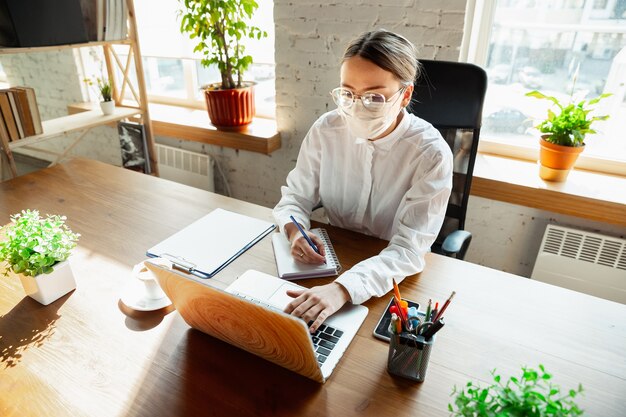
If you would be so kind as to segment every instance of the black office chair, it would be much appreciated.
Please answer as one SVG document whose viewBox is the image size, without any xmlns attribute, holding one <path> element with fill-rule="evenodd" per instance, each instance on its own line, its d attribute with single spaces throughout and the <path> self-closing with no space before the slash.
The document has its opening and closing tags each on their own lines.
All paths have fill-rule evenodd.
<svg viewBox="0 0 626 417">
<path fill-rule="evenodd" d="M 438 129 L 452 150 L 454 157 L 453 190 L 449 201 L 443 226 L 431 250 L 435 252 L 463 260 L 472 238 L 471 233 L 464 230 L 467 207 L 480 132 L 483 105 L 487 86 L 487 76 L 484 70 L 476 65 L 456 62 L 420 60 L 423 70 L 415 86 L 409 111 L 432 124 Z"/>
</svg>

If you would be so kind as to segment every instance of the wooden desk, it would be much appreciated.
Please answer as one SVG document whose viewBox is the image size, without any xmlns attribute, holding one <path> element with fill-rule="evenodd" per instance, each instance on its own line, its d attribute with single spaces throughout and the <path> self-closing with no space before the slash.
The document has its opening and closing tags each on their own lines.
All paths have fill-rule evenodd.
<svg viewBox="0 0 626 417">
<path fill-rule="evenodd" d="M 90 416 L 303 415 L 445 416 L 453 385 L 462 386 L 469 380 L 488 381 L 493 367 L 504 375 L 518 374 L 521 365 L 544 364 L 564 390 L 583 384 L 586 392 L 579 402 L 589 416 L 624 416 L 626 392 L 626 306 L 482 267 L 430 254 L 424 272 L 401 283 L 402 296 L 424 303 L 430 297 L 443 301 L 454 288 L 458 293 L 446 316 L 447 325 L 437 338 L 425 383 L 419 384 L 389 376 L 386 371 L 387 345 L 370 335 L 388 299 L 369 300 L 370 314 L 329 381 L 322 386 L 191 329 L 172 311 L 124 315 L 117 301 L 133 265 L 144 259 L 145 249 L 217 207 L 271 220 L 269 209 L 92 161 L 74 160 L 0 184 L 0 224 L 8 223 L 9 215 L 25 208 L 67 215 L 70 227 L 83 235 L 72 261 L 78 289 L 45 308 L 24 295 L 18 279 L 0 279 L 0 416 Z M 270 239 L 266 238 L 217 275 L 210 283 L 223 288 L 249 267 L 276 274 Z M 346 268 L 386 246 L 384 241 L 329 227 L 339 257 Z M 311 285 L 329 281 L 321 279 L 301 282 Z"/>
</svg>

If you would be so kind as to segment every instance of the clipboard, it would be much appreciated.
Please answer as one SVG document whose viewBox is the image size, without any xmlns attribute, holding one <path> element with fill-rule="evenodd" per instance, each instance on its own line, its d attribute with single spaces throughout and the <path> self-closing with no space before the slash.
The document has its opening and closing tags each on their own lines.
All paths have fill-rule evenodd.
<svg viewBox="0 0 626 417">
<path fill-rule="evenodd" d="M 160 257 L 170 260 L 176 268 L 204 279 L 212 278 L 235 259 L 254 245 L 275 229 L 276 225 L 269 222 L 218 208 L 188 226 L 147 250 L 146 255 L 150 257 Z"/>
</svg>

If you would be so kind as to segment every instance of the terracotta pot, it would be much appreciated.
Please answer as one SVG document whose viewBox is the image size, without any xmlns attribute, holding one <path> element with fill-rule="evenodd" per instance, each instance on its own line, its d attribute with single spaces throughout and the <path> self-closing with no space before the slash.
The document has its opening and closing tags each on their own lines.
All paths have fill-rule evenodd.
<svg viewBox="0 0 626 417">
<path fill-rule="evenodd" d="M 228 130 L 245 128 L 245 126 L 251 122 L 255 114 L 254 89 L 254 82 L 247 82 L 245 87 L 235 89 L 223 90 L 219 89 L 220 83 L 211 84 L 205 88 L 205 99 L 207 106 L 207 110 L 212 124 L 219 129 L 224 129 Z"/>
<path fill-rule="evenodd" d="M 554 144 L 546 141 L 544 135 L 540 141 L 540 177 L 545 180 L 556 181 L 564 181 L 567 177 L 571 169 L 574 165 L 580 153 L 584 150 L 585 146 L 575 147 L 566 146 Z"/>
</svg>

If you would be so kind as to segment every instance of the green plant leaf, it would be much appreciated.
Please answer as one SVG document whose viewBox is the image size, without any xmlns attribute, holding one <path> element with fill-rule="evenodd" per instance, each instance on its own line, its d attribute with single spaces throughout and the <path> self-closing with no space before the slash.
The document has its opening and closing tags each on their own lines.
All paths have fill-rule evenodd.
<svg viewBox="0 0 626 417">
<path fill-rule="evenodd" d="M 245 47 L 240 44 L 240 40 L 246 37 L 256 37 L 260 39 L 267 36 L 267 32 L 262 31 L 251 23 L 255 11 L 258 7 L 258 2 L 251 0 L 179 0 L 179 7 L 178 14 L 181 18 L 180 31 L 187 34 L 192 39 L 200 39 L 193 51 L 202 53 L 203 57 L 201 64 L 206 67 L 216 66 L 221 76 L 223 89 L 234 88 L 238 84 L 242 74 L 252 62 L 252 58 L 244 55 Z"/>
<path fill-rule="evenodd" d="M 552 416 L 556 417 L 577 416 L 583 413 L 572 400 L 583 389 L 579 383 L 579 390 L 569 390 L 568 395 L 562 398 L 556 397 L 560 391 L 559 387 L 545 382 L 553 377 L 540 365 L 540 372 L 528 367 L 523 367 L 521 378 L 510 376 L 506 383 L 502 384 L 501 376 L 496 374 L 495 370 L 491 371 L 494 383 L 486 387 L 480 388 L 470 380 L 463 389 L 459 389 L 455 386 L 453 390 L 454 402 L 448 404 L 448 410 L 455 416 L 471 416 L 544 417 Z"/>
<path fill-rule="evenodd" d="M 17 274 L 22 273 L 26 275 L 35 276 L 41 273 L 50 273 L 53 269 L 53 265 L 68 258 L 80 235 L 71 231 L 65 224 L 66 217 L 52 215 L 42 218 L 36 210 L 25 210 L 20 213 L 11 216 L 11 223 L 6 228 L 6 236 L 7 240 L 0 242 L 0 261 L 4 261 L 7 265 L 2 274 L 8 275 L 9 270 Z"/>
<path fill-rule="evenodd" d="M 536 127 L 540 132 L 551 135 L 547 140 L 552 143 L 567 146 L 582 146 L 586 135 L 596 133 L 595 131 L 590 128 L 593 122 L 608 119 L 609 115 L 594 116 L 590 116 L 593 110 L 590 106 L 594 105 L 604 98 L 611 94 L 604 94 L 588 101 L 584 100 L 574 103 L 560 103 L 555 97 L 547 96 L 537 91 L 533 91 L 526 94 L 528 96 L 540 99 L 545 99 L 550 101 L 560 109 L 559 114 L 555 113 L 552 109 L 548 109 L 546 118 Z"/>
</svg>

